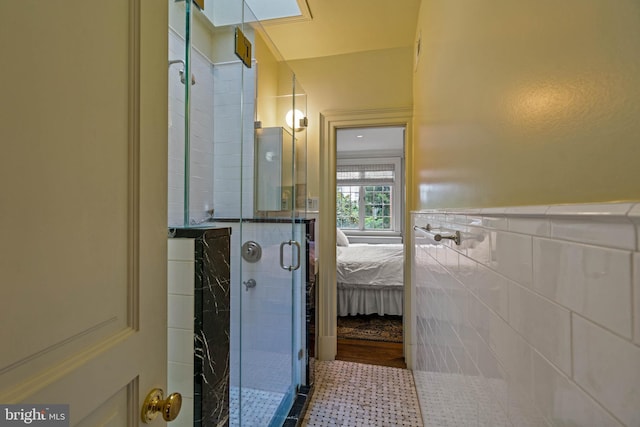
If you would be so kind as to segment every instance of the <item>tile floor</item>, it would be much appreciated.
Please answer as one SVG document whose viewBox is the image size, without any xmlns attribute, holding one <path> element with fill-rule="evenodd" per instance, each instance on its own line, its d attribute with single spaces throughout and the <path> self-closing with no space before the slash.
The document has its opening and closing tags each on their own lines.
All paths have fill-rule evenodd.
<svg viewBox="0 0 640 427">
<path fill-rule="evenodd" d="M 235 426 L 261 427 L 269 425 L 289 387 L 291 376 L 291 357 L 281 353 L 250 349 L 244 351 L 241 358 L 236 351 L 232 350 L 231 355 L 231 376 L 229 418 L 229 426 Z M 240 389 L 238 385 L 240 378 L 240 372 L 242 372 L 242 399 L 240 405 Z"/>
<path fill-rule="evenodd" d="M 486 380 L 481 377 L 475 377 L 457 374 L 419 371 L 413 370 L 413 376 L 419 396 L 420 406 L 424 415 L 424 427 L 468 427 L 475 426 L 506 427 L 511 425 L 508 420 L 506 414 L 493 397 L 493 393 L 497 393 L 506 399 L 506 382 L 498 380 Z M 529 424 L 515 424 L 520 426 Z"/>
<path fill-rule="evenodd" d="M 241 417 L 243 426 L 267 426 L 277 410 L 285 394 L 268 391 L 257 390 L 245 387 L 242 390 L 242 412 Z M 240 426 L 240 388 L 231 386 L 230 389 L 229 426 Z"/>
<path fill-rule="evenodd" d="M 308 427 L 340 426 L 349 427 L 388 427 L 392 426 L 423 427 L 420 410 L 411 371 L 403 369 L 341 361 L 318 362 L 315 365 L 315 389 L 302 424 Z"/>
</svg>

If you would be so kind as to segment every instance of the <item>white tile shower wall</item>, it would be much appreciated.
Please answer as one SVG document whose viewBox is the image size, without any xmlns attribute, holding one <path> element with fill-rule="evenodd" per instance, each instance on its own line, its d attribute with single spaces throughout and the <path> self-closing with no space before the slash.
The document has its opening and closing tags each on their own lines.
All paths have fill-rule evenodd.
<svg viewBox="0 0 640 427">
<path fill-rule="evenodd" d="M 231 374 L 230 378 L 232 386 L 238 386 L 240 377 L 240 362 L 242 366 L 242 386 L 277 392 L 285 392 L 291 378 L 291 364 L 292 336 L 300 337 L 300 331 L 291 329 L 292 305 L 303 307 L 303 277 L 305 277 L 305 265 L 302 261 L 300 269 L 293 272 L 286 271 L 280 267 L 280 243 L 291 239 L 291 223 L 276 223 L 244 222 L 241 234 L 239 224 L 231 223 Z M 262 257 L 257 263 L 248 263 L 241 258 L 241 247 L 243 243 L 252 240 L 256 242 L 262 247 Z M 296 224 L 294 238 L 300 242 L 304 242 L 304 224 Z M 242 283 L 251 279 L 256 280 L 256 287 L 247 290 Z M 286 255 L 283 262 L 291 263 Z M 242 358 L 239 354 L 242 342 Z M 304 256 L 304 245 L 302 245 L 302 256 Z M 302 311 L 295 314 L 302 317 Z"/>
<path fill-rule="evenodd" d="M 194 49 L 192 55 L 192 69 L 197 83 L 191 86 L 190 173 L 190 219 L 196 223 L 201 222 L 209 216 L 208 210 L 214 208 L 214 129 L 214 109 L 212 103 L 214 95 L 214 86 L 213 65 L 206 57 Z"/>
<path fill-rule="evenodd" d="M 634 326 L 634 342 L 640 346 L 640 270 L 640 254 L 636 253 L 634 255 L 633 279 L 634 287 L 633 294 L 634 292 L 634 317 L 635 321 Z M 630 210 L 629 215 L 636 227 L 636 237 L 638 246 L 640 249 L 640 203 Z"/>
<path fill-rule="evenodd" d="M 182 64 L 174 64 L 169 69 L 168 96 L 168 201 L 168 224 L 172 226 L 183 225 L 184 205 L 184 116 L 184 87 L 180 82 L 178 71 Z M 177 35 L 173 31 L 169 30 L 168 42 L 169 46 L 169 60 L 184 59 L 184 41 Z"/>
<path fill-rule="evenodd" d="M 193 393 L 194 385 L 193 381 L 194 363 L 194 275 L 195 271 L 194 244 L 194 239 L 176 238 L 170 238 L 167 243 L 168 249 L 168 389 L 174 392 L 180 392 L 183 397 L 183 412 L 176 422 L 180 426 L 193 425 Z"/>
<path fill-rule="evenodd" d="M 214 114 L 214 186 L 216 190 L 214 196 L 215 217 L 223 218 L 253 217 L 254 156 L 255 84 L 255 67 L 248 69 L 239 61 L 213 64 L 214 90 L 213 104 Z"/>
<path fill-rule="evenodd" d="M 192 73 L 197 84 L 191 86 L 190 179 L 190 196 L 189 217 L 195 223 L 200 222 L 207 217 L 207 210 L 214 208 L 213 194 L 214 184 L 214 85 L 213 64 L 194 48 L 191 58 Z M 169 226 L 182 226 L 184 221 L 184 162 L 185 156 L 184 111 L 185 87 L 180 80 L 179 71 L 182 67 L 181 63 L 170 66 L 169 73 L 169 129 L 168 190 Z M 170 29 L 169 32 L 169 59 L 184 59 L 184 40 Z M 236 103 L 241 101 L 237 98 Z"/>
<path fill-rule="evenodd" d="M 465 212 L 427 211 L 412 213 L 412 224 L 461 231 L 464 240 L 459 247 L 452 242 L 437 243 L 420 231 L 414 231 L 412 270 L 415 311 L 414 375 L 417 384 L 428 383 L 426 388 L 418 387 L 425 425 L 469 426 L 526 425 L 640 426 L 640 205 L 612 203 L 599 205 L 546 206 L 488 209 Z M 452 389 L 441 393 L 475 398 L 476 406 L 465 406 L 466 417 L 436 422 L 443 414 L 429 414 L 433 402 L 428 390 L 429 381 Z"/>
</svg>

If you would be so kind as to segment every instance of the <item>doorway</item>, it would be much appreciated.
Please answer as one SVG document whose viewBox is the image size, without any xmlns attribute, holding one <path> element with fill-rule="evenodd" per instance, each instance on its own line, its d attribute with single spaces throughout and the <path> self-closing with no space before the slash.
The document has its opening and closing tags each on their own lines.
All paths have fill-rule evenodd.
<svg viewBox="0 0 640 427">
<path fill-rule="evenodd" d="M 336 234 L 337 342 L 337 359 L 365 363 L 404 368 L 402 345 L 403 338 L 402 327 L 404 284 L 404 257 L 402 220 L 404 209 L 404 150 L 405 126 L 369 126 L 336 129 Z"/>
<path fill-rule="evenodd" d="M 364 140 L 366 136 L 360 130 L 377 128 L 381 129 L 398 128 L 402 130 L 403 140 L 395 156 L 388 149 L 389 145 L 367 150 L 367 156 L 376 159 L 387 159 L 382 163 L 389 165 L 390 157 L 399 157 L 398 178 L 401 183 L 396 198 L 401 196 L 401 207 L 411 207 L 412 195 L 405 190 L 411 186 L 411 164 L 408 157 L 411 150 L 411 109 L 351 111 L 321 114 L 320 157 L 320 227 L 324 230 L 338 230 L 337 206 L 338 184 L 337 174 L 339 168 L 346 169 L 354 165 L 373 164 L 378 160 L 366 162 L 357 159 L 362 157 L 357 149 L 340 149 L 342 154 L 338 155 L 338 145 L 339 133 L 351 134 L 352 138 Z M 318 298 L 318 359 L 323 360 L 334 360 L 338 354 L 338 299 L 336 261 L 338 250 L 335 232 L 321 232 L 319 245 L 320 265 L 320 284 Z M 375 243 L 377 237 L 377 244 L 394 241 L 405 246 L 401 253 L 406 252 L 406 243 L 401 237 L 406 235 L 405 227 L 407 223 L 408 209 L 401 209 L 398 214 L 390 215 L 385 226 L 390 227 L 390 221 L 399 220 L 399 225 L 388 231 L 387 236 L 376 236 L 365 229 L 349 230 L 348 244 Z M 402 343 L 394 343 L 401 351 L 400 355 L 405 357 L 407 367 L 411 367 L 411 309 L 409 287 L 402 287 L 401 296 L 401 303 L 403 323 L 402 328 Z M 410 274 L 402 262 L 402 283 L 410 283 Z M 376 175 L 376 171 L 360 171 L 362 175 Z M 379 222 L 385 223 L 384 217 Z M 364 169 L 373 169 L 368 166 Z"/>
</svg>

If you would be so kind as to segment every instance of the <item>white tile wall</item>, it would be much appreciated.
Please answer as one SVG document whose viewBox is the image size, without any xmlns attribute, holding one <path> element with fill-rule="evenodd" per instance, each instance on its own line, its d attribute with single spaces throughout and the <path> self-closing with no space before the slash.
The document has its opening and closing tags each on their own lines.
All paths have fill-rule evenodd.
<svg viewBox="0 0 640 427">
<path fill-rule="evenodd" d="M 417 378 L 435 374 L 450 378 L 458 396 L 476 396 L 479 406 L 476 420 L 462 424 L 452 422 L 442 425 L 587 426 L 640 426 L 640 225 L 640 204 L 613 203 L 598 205 L 542 206 L 486 209 L 466 212 L 426 211 L 412 214 L 413 224 L 423 226 L 428 223 L 447 229 L 462 230 L 464 242 L 459 247 L 452 243 L 439 244 L 415 232 L 414 239 L 412 289 L 415 304 L 414 374 Z M 425 405 L 430 397 L 418 387 L 418 397 Z M 465 375 L 466 381 L 453 380 L 455 375 Z M 425 424 L 430 415 L 423 405 Z M 492 412 L 492 417 L 481 415 Z"/>
<path fill-rule="evenodd" d="M 291 239 L 291 223 L 256 223 L 244 222 L 241 231 L 238 223 L 223 223 L 232 228 L 231 243 L 231 386 L 238 386 L 242 367 L 242 386 L 281 393 L 285 392 L 290 383 L 291 371 L 292 336 L 295 336 L 297 349 L 301 344 L 301 330 L 294 331 L 291 327 L 292 304 L 301 309 L 304 305 L 303 295 L 305 271 L 304 258 L 299 270 L 289 272 L 282 269 L 279 263 L 280 243 Z M 257 242 L 262 247 L 262 257 L 257 263 L 249 263 L 240 258 L 242 243 L 250 240 Z M 296 224 L 295 241 L 304 242 L 304 224 Z M 247 291 L 242 283 L 252 278 L 256 281 L 256 287 Z M 299 310 L 296 314 L 302 322 L 304 313 Z M 284 262 L 288 264 L 292 261 L 285 255 Z M 239 352 L 242 341 L 242 357 Z M 302 255 L 304 257 L 304 244 Z"/>
<path fill-rule="evenodd" d="M 255 67 L 248 69 L 239 61 L 214 64 L 213 69 L 214 88 L 213 93 L 214 152 L 215 166 L 213 177 L 213 185 L 216 190 L 213 201 L 216 212 L 215 217 L 223 218 L 253 217 L 254 157 L 255 85 Z"/>
<path fill-rule="evenodd" d="M 485 304 L 497 314 L 504 319 L 509 319 L 509 313 L 508 301 L 509 295 L 509 280 L 490 269 L 479 264 L 475 269 L 469 281 L 470 285 L 467 285 L 474 294 Z M 464 263 L 473 265 L 473 260 L 463 256 L 461 257 Z"/>
<path fill-rule="evenodd" d="M 491 265 L 496 271 L 513 280 L 526 286 L 530 285 L 532 281 L 532 241 L 531 236 L 512 233 L 501 232 L 499 231 L 491 234 L 493 242 L 492 247 L 493 257 L 492 255 Z"/>
<path fill-rule="evenodd" d="M 640 204 L 638 204 L 633 206 L 628 215 L 631 221 L 635 224 L 636 230 L 636 241 L 637 247 L 640 247 Z"/>
<path fill-rule="evenodd" d="M 627 337 L 631 337 L 631 263 L 631 252 L 554 240 L 534 239 L 534 282 L 533 289 L 543 295 Z"/>
<path fill-rule="evenodd" d="M 189 330 L 193 328 L 194 318 L 194 295 L 177 295 L 169 293 L 168 298 L 168 327 Z"/>
<path fill-rule="evenodd" d="M 290 223 L 244 223 L 241 231 L 238 223 L 220 223 L 231 229 L 231 385 L 237 387 L 240 379 L 239 368 L 243 369 L 242 384 L 244 393 L 250 393 L 250 389 L 261 391 L 258 395 L 276 399 L 272 409 L 276 409 L 281 397 L 291 385 L 292 371 L 292 336 L 296 337 L 296 349 L 302 344 L 301 330 L 291 329 L 292 304 L 300 308 L 295 314 L 303 321 L 304 296 L 302 279 L 305 275 L 304 258 L 300 269 L 293 272 L 284 271 L 279 264 L 279 254 L 280 242 L 290 240 L 292 227 Z M 191 425 L 193 416 L 194 301 L 194 239 L 172 238 L 168 240 L 168 388 L 183 395 L 184 412 L 179 419 L 182 425 Z M 240 256 L 241 241 L 253 240 L 259 243 L 263 250 L 262 259 L 255 264 L 244 262 Z M 303 243 L 304 224 L 296 224 L 294 238 Z M 253 277 L 258 284 L 247 292 L 241 282 Z M 259 407 L 263 404 L 253 399 L 251 406 Z M 239 352 L 242 340 L 242 357 Z M 289 264 L 291 260 L 285 257 L 285 262 Z"/>
<path fill-rule="evenodd" d="M 170 328 L 168 331 L 168 360 L 185 364 L 193 363 L 193 354 L 194 356 L 193 343 L 194 339 L 193 332 L 185 329 Z"/>
<path fill-rule="evenodd" d="M 194 285 L 195 263 L 194 252 L 195 240 L 183 238 L 170 238 L 167 243 L 168 247 L 168 389 L 172 392 L 180 392 L 183 397 L 183 412 L 176 421 L 181 425 L 193 425 L 193 394 L 194 384 L 193 380 L 194 366 Z"/>
<path fill-rule="evenodd" d="M 640 254 L 636 253 L 634 254 L 633 275 L 633 280 L 634 286 L 633 290 L 634 298 L 634 342 L 640 346 Z M 636 228 L 637 247 L 640 248 L 640 204 L 633 206 L 629 213 L 629 216 Z"/>
<path fill-rule="evenodd" d="M 590 221 L 586 218 L 582 217 L 574 218 L 553 218 L 551 221 L 551 236 L 555 238 L 587 243 L 605 247 L 619 248 L 629 250 L 633 250 L 637 244 L 633 230 L 633 226 L 630 222 L 623 223 L 607 218 L 600 218 Z"/>
<path fill-rule="evenodd" d="M 195 76 L 196 84 L 191 86 L 190 157 L 190 195 L 189 218 L 196 224 L 207 217 L 207 210 L 215 207 L 213 203 L 214 175 L 214 86 L 213 65 L 207 58 L 195 49 L 193 49 L 191 59 L 192 74 Z M 181 64 L 175 64 L 169 68 L 169 109 L 168 220 L 170 226 L 184 226 L 184 191 L 185 157 L 184 112 L 185 86 L 181 83 L 179 75 Z M 184 39 L 169 29 L 169 59 L 184 59 Z M 239 97 L 234 100 L 239 105 Z"/>
<path fill-rule="evenodd" d="M 168 145 L 168 225 L 173 226 L 183 225 L 184 187 L 184 113 L 184 86 L 180 83 L 179 74 L 180 64 L 171 65 L 169 70 L 168 93 L 168 121 L 169 125 L 168 134 L 169 138 Z M 177 59 L 184 59 L 185 55 L 184 42 L 177 34 L 170 30 L 168 39 L 169 47 L 168 55 L 170 60 Z"/>
<path fill-rule="evenodd" d="M 189 261 L 175 260 L 170 260 L 168 267 L 168 281 L 169 289 L 168 287 L 169 294 L 182 295 L 194 295 L 194 289 L 193 285 L 195 277 L 194 276 L 194 267 L 193 260 Z"/>
<path fill-rule="evenodd" d="M 191 87 L 190 180 L 190 196 L 189 219 L 197 224 L 208 217 L 207 211 L 213 208 L 217 218 L 253 217 L 253 193 L 254 179 L 253 168 L 255 101 L 255 67 L 247 70 L 240 61 L 216 64 L 212 63 L 195 48 L 192 52 L 192 70 L 197 83 Z M 179 64 L 171 66 L 169 73 L 169 154 L 168 201 L 170 226 L 182 226 L 184 219 L 184 147 L 184 87 L 178 76 Z M 169 58 L 174 59 L 184 58 L 184 40 L 170 29 L 169 34 Z"/>
<path fill-rule="evenodd" d="M 192 427 L 194 418 L 194 399 L 192 398 L 183 397 L 182 401 L 182 405 L 179 417 L 172 422 L 172 427 Z"/>
<path fill-rule="evenodd" d="M 214 91 L 213 65 L 206 57 L 194 49 L 192 55 L 192 69 L 197 83 L 191 86 L 191 94 L 190 181 L 190 219 L 197 223 L 208 217 L 207 210 L 215 207 L 213 202 L 214 184 L 213 176 L 215 167 L 214 156 L 214 109 L 212 103 Z"/>
<path fill-rule="evenodd" d="M 546 219 L 533 217 L 513 217 L 509 219 L 509 231 L 531 235 L 544 236 L 548 236 L 550 232 L 550 224 Z"/>
<path fill-rule="evenodd" d="M 557 370 L 538 353 L 534 351 L 533 356 L 534 369 L 534 393 L 535 403 L 540 412 L 547 422 L 552 425 L 569 426 L 622 426 L 609 413 L 567 376 Z"/>
<path fill-rule="evenodd" d="M 633 277 L 634 289 L 633 287 L 634 301 L 634 317 L 635 321 L 634 330 L 634 342 L 640 346 L 640 254 L 636 253 L 634 255 Z"/>
<path fill-rule="evenodd" d="M 510 283 L 509 290 L 509 324 L 535 348 L 565 373 L 570 373 L 571 342 L 570 337 L 570 311 L 555 303 L 530 291 L 515 283 Z"/>
<path fill-rule="evenodd" d="M 178 261 L 195 262 L 195 239 L 170 239 L 168 245 L 168 260 L 173 261 Z M 170 285 L 172 280 L 169 280 Z"/>
<path fill-rule="evenodd" d="M 574 380 L 596 399 L 617 416 L 625 425 L 632 426 L 640 425 L 640 348 L 586 320 L 574 314 L 573 319 L 574 371 Z"/>
</svg>

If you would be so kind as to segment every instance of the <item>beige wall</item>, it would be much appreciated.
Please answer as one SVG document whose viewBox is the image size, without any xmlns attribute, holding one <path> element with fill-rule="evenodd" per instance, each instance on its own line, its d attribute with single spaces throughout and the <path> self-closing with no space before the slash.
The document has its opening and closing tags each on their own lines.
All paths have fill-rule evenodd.
<svg viewBox="0 0 640 427">
<path fill-rule="evenodd" d="M 257 120 L 262 122 L 263 127 L 269 127 L 278 126 L 279 123 L 277 119 L 276 111 L 275 98 L 278 93 L 278 63 L 268 47 L 260 33 L 256 33 L 255 42 L 255 55 L 257 62 L 257 67 L 258 71 L 257 76 Z"/>
<path fill-rule="evenodd" d="M 355 110 L 410 107 L 412 102 L 412 47 L 407 47 L 291 61 L 289 63 L 308 98 L 307 109 L 309 121 L 308 134 L 308 189 L 311 197 L 319 197 L 319 122 L 321 113 L 331 110 Z"/>
<path fill-rule="evenodd" d="M 320 113 L 332 110 L 357 110 L 408 107 L 412 106 L 412 73 L 413 49 L 409 47 L 380 50 L 300 60 L 283 63 L 271 52 L 270 44 L 263 40 L 260 33 L 256 31 L 254 47 L 258 64 L 257 101 L 257 116 L 264 126 L 283 126 L 282 113 L 289 109 L 273 97 L 291 93 L 292 84 L 291 73 L 295 73 L 300 88 L 307 94 L 308 138 L 308 192 L 311 197 L 319 197 L 319 127 Z M 194 23 L 194 45 L 214 62 L 238 60 L 231 50 L 233 33 L 232 28 L 227 32 L 219 30 L 213 33 L 211 27 L 204 20 L 195 18 Z M 181 4 L 170 4 L 170 25 L 179 32 L 183 32 L 184 24 L 183 20 L 184 8 Z M 245 26 L 245 32 L 251 30 Z"/>
<path fill-rule="evenodd" d="M 416 33 L 421 36 L 421 53 L 414 78 L 413 94 L 415 122 L 414 157 L 416 208 L 471 207 L 546 204 L 640 199 L 640 7 L 638 0 L 493 1 L 489 9 L 484 1 L 423 0 Z"/>
<path fill-rule="evenodd" d="M 265 40 L 262 31 L 255 31 L 254 53 L 257 64 L 257 120 L 261 121 L 263 127 L 285 126 L 285 115 L 293 107 L 293 100 L 292 96 L 294 83 L 294 77 L 293 72 L 288 65 L 279 58 L 279 53 L 272 52 L 273 45 Z"/>
</svg>

